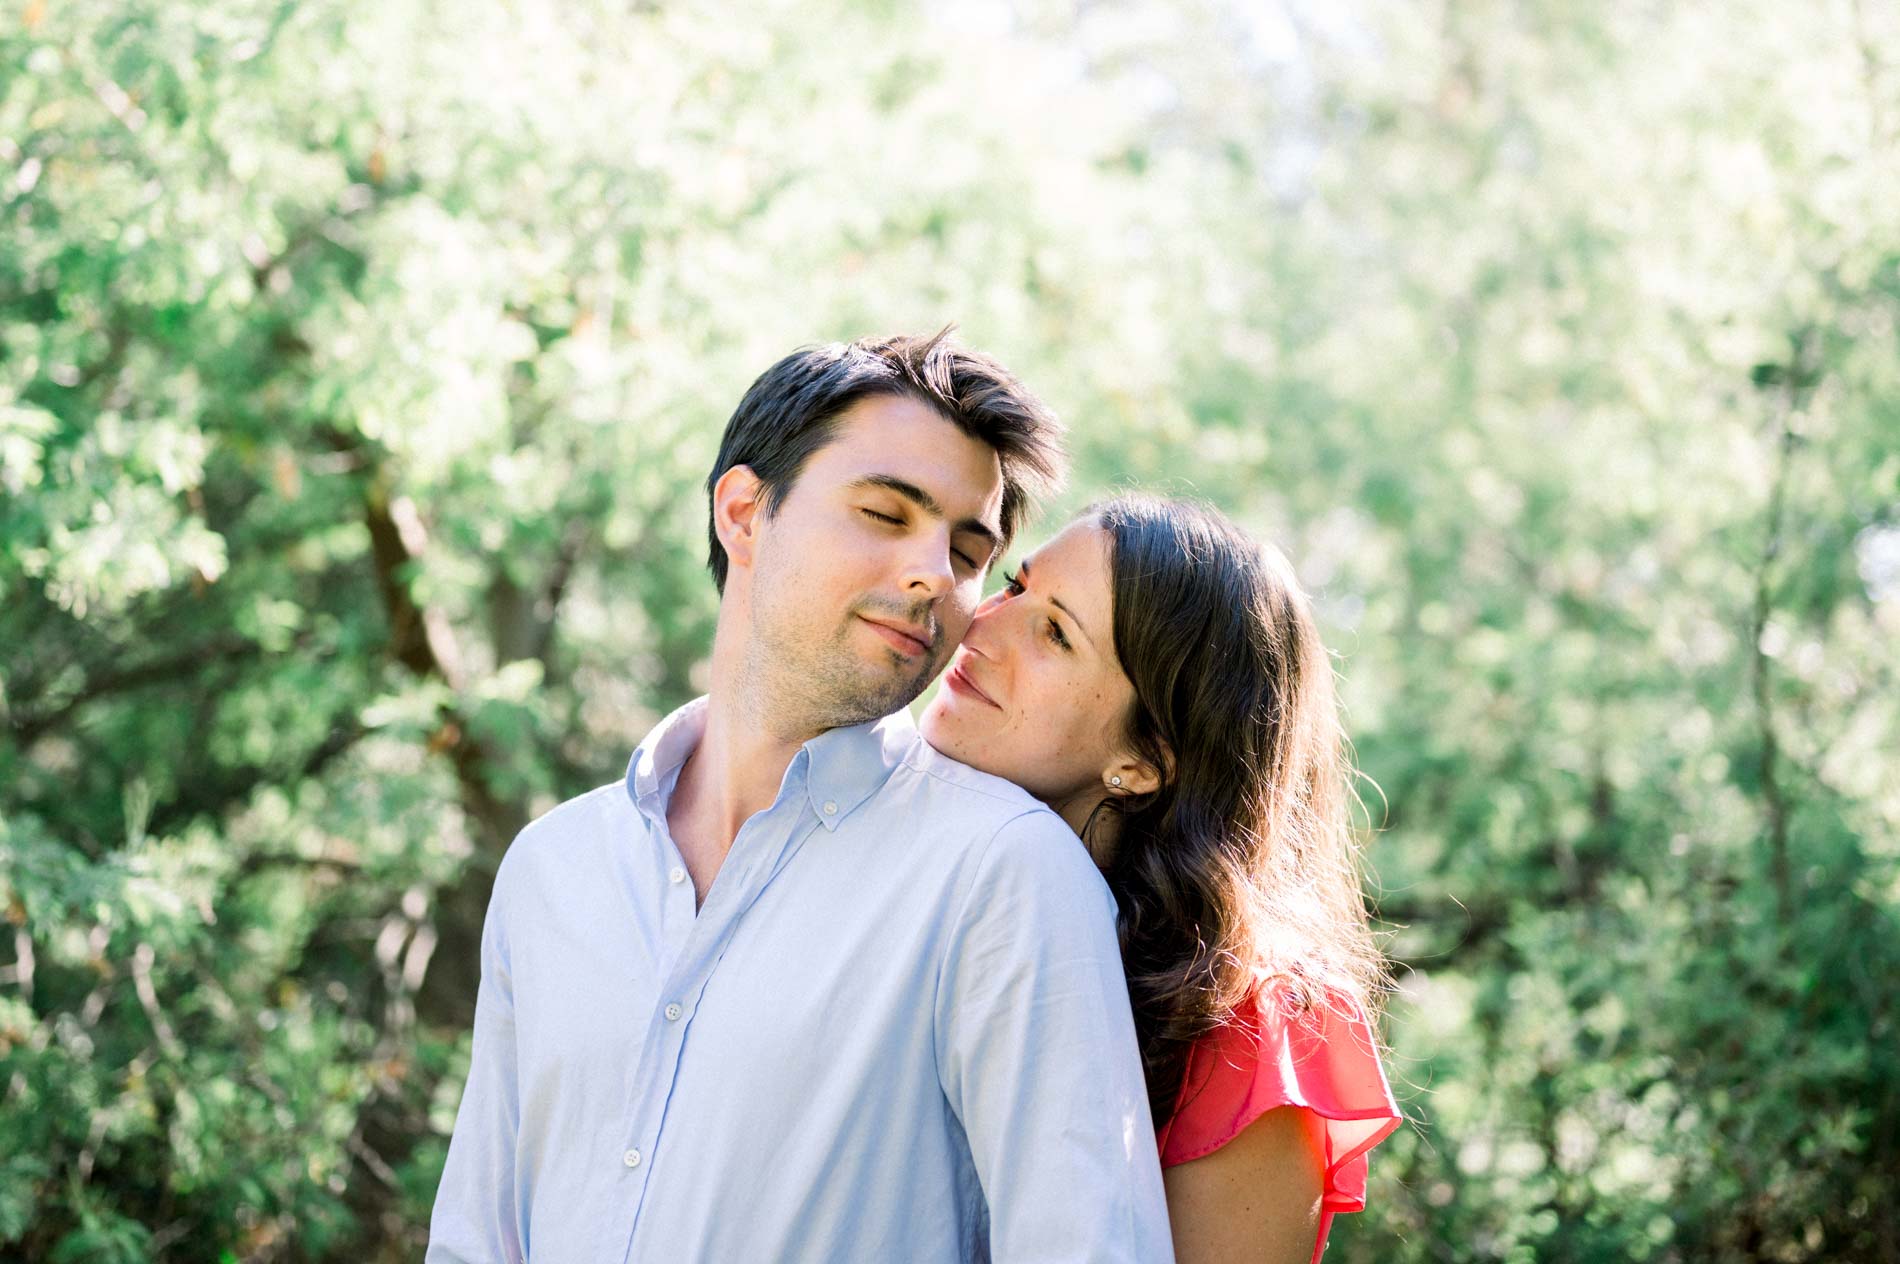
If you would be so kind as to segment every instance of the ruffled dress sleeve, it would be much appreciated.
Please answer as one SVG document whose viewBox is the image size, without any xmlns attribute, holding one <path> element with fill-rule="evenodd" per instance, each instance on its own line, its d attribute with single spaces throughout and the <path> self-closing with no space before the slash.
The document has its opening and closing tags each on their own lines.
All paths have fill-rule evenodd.
<svg viewBox="0 0 1900 1264">
<path fill-rule="evenodd" d="M 1319 1262 L 1333 1215 L 1364 1209 L 1368 1171 L 1368 1152 L 1403 1122 L 1379 1058 L 1370 1023 L 1362 1006 L 1341 994 L 1313 1010 L 1298 1012 L 1284 989 L 1270 987 L 1237 1010 L 1230 1021 L 1202 1038 L 1190 1051 L 1175 1114 L 1158 1132 L 1161 1165 L 1168 1167 L 1203 1157 L 1229 1142 L 1266 1112 L 1286 1105 L 1309 1109 L 1322 1120 L 1324 1169 L 1320 1227 L 1312 1261 Z"/>
</svg>

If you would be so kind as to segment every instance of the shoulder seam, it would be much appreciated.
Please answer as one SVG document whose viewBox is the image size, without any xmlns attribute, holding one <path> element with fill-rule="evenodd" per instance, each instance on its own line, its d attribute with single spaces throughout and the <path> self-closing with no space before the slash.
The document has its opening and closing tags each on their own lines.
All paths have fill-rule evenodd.
<svg viewBox="0 0 1900 1264">
<path fill-rule="evenodd" d="M 955 931 L 963 922 L 970 905 L 971 895 L 977 883 L 977 878 L 1000 837 L 1010 826 L 1045 809 L 1032 808 L 1021 812 L 998 824 L 982 847 L 972 852 L 967 865 L 967 883 L 959 894 L 956 909 L 950 921 L 951 933 L 945 936 L 944 947 L 940 956 L 933 986 L 933 1015 L 940 1010 L 943 978 L 948 966 L 951 946 L 955 938 Z"/>
<path fill-rule="evenodd" d="M 521 833 L 525 833 L 556 815 L 588 803 L 593 799 L 617 790 L 624 791 L 624 782 L 610 782 L 563 801 L 538 816 L 522 827 Z"/>
<path fill-rule="evenodd" d="M 979 785 L 955 779 L 941 771 L 924 766 L 918 762 L 913 751 L 905 755 L 902 764 L 918 774 L 940 782 L 945 785 L 977 795 L 998 803 L 1009 803 L 1008 797 L 991 791 Z M 1023 811 L 1019 816 L 1033 813 L 1034 808 Z M 1018 819 L 1012 816 L 1011 821 Z"/>
<path fill-rule="evenodd" d="M 618 790 L 625 792 L 621 783 L 608 783 L 563 801 L 522 826 L 504 850 L 497 868 L 497 878 L 501 868 L 521 846 L 530 840 L 539 840 L 540 836 L 561 829 L 569 816 L 595 805 L 595 801 Z"/>
</svg>

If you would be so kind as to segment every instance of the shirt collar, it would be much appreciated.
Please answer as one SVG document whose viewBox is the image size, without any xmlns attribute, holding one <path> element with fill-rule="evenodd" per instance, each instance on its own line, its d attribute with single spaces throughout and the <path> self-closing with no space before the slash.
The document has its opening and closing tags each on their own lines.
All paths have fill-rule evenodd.
<svg viewBox="0 0 1900 1264">
<path fill-rule="evenodd" d="M 806 790 L 812 809 L 828 830 L 835 830 L 845 818 L 881 787 L 919 739 L 908 709 L 901 709 L 891 715 L 862 724 L 830 730 L 806 743 L 803 750 L 808 759 Z"/>
<path fill-rule="evenodd" d="M 791 767 L 805 766 L 804 791 L 813 814 L 831 831 L 881 787 L 920 739 L 907 708 L 891 715 L 857 725 L 829 730 L 804 744 Z M 651 818 L 664 819 L 667 798 L 677 774 L 704 734 L 710 699 L 703 696 L 680 707 L 659 723 L 634 752 L 625 779 L 626 792 L 637 808 Z"/>
<path fill-rule="evenodd" d="M 637 808 L 650 817 L 664 821 L 665 800 L 678 771 L 698 744 L 706 726 L 709 698 L 702 696 L 678 708 L 652 729 L 633 754 L 625 779 L 627 793 Z"/>
</svg>

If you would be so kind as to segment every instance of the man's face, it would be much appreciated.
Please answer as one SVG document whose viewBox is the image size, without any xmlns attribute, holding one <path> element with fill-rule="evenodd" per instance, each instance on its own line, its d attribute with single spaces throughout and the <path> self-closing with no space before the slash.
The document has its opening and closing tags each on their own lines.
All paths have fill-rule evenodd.
<svg viewBox="0 0 1900 1264">
<path fill-rule="evenodd" d="M 746 670 L 780 714 L 772 717 L 785 732 L 814 732 L 882 717 L 906 705 L 934 678 L 965 633 L 999 541 L 1003 485 L 997 452 L 909 396 L 862 399 L 838 417 L 833 439 L 808 460 L 776 514 L 759 517 L 750 578 L 751 625 Z"/>
</svg>

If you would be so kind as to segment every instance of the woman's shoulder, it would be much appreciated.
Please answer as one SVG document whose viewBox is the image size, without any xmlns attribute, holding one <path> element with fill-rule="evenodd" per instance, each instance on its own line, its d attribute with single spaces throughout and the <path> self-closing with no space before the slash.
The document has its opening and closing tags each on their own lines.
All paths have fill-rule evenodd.
<svg viewBox="0 0 1900 1264">
<path fill-rule="evenodd" d="M 1223 1023 L 1202 1037 L 1190 1051 L 1175 1112 L 1159 1136 L 1163 1166 L 1190 1161 L 1219 1149 L 1267 1111 L 1284 1106 L 1306 1107 L 1325 1122 L 1326 1206 L 1333 1211 L 1357 1210 L 1364 1202 L 1365 1154 L 1403 1120 L 1385 1075 L 1374 1026 L 1364 1004 L 1342 988 L 1298 988 L 1283 980 L 1264 980 Z"/>
</svg>

